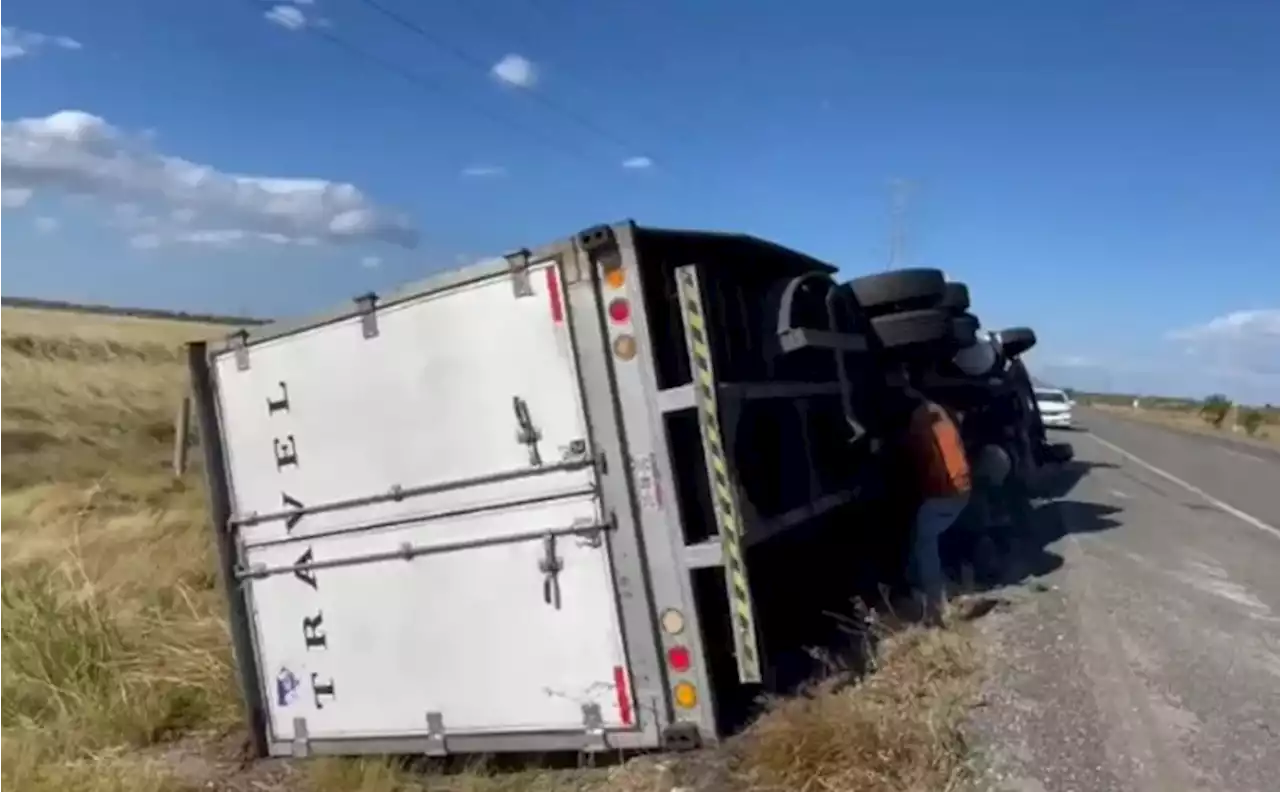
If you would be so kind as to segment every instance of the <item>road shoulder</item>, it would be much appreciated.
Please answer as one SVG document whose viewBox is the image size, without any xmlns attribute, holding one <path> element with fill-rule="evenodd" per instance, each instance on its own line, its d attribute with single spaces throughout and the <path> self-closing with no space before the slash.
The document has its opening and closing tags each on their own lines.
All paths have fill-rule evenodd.
<svg viewBox="0 0 1280 792">
<path fill-rule="evenodd" d="M 981 703 L 971 719 L 971 734 L 975 744 L 978 768 L 975 789 L 981 792 L 1037 792 L 1060 789 L 1109 790 L 1123 788 L 1111 767 L 1106 741 L 1098 726 L 1101 721 L 1089 681 L 1078 660 L 1079 636 L 1070 614 L 1071 605 L 1061 588 L 1048 582 L 1001 591 L 1004 605 L 982 622 L 979 628 L 990 657 Z"/>
<path fill-rule="evenodd" d="M 1101 532 L 1120 527 L 1098 490 L 1102 483 L 1085 475 L 1063 494 L 1038 506 L 1034 530 L 1014 564 L 1014 582 L 993 593 L 1005 604 L 979 627 L 992 654 L 981 706 L 971 722 L 979 757 L 979 792 L 1038 792 L 1044 789 L 1086 789 L 1090 792 L 1130 789 L 1141 792 L 1169 792 L 1196 787 L 1196 776 L 1182 758 L 1165 708 L 1134 670 L 1127 654 L 1130 643 L 1097 593 L 1103 585 L 1085 548 Z"/>
</svg>

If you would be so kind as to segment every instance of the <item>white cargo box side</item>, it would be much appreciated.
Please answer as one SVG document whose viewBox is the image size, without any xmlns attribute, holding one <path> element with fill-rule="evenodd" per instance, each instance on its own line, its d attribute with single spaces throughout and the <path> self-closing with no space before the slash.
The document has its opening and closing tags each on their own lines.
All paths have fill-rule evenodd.
<svg viewBox="0 0 1280 792">
<path fill-rule="evenodd" d="M 272 743 L 633 728 L 636 717 L 623 645 L 609 545 L 565 299 L 554 263 L 531 266 L 522 297 L 505 272 L 391 305 L 368 315 L 319 325 L 216 354 L 211 367 L 236 542 L 246 584 L 259 688 Z"/>
</svg>

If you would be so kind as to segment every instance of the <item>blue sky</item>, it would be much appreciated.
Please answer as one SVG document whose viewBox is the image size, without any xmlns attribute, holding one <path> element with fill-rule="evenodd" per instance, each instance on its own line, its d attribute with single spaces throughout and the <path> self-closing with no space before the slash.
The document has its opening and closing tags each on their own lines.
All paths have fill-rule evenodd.
<svg viewBox="0 0 1280 792">
<path fill-rule="evenodd" d="M 910 182 L 903 222 L 906 264 L 939 267 L 970 284 L 984 326 L 1033 325 L 1042 339 L 1033 361 L 1046 378 L 1085 387 L 1204 394 L 1218 389 L 1250 401 L 1280 401 L 1280 3 L 1268 1 L 892 2 L 774 0 L 374 0 L 426 31 L 415 34 L 361 0 L 117 0 L 11 0 L 4 18 L 4 294 L 265 315 L 305 313 L 490 254 L 549 241 L 596 223 L 630 217 L 646 224 L 747 231 L 831 260 L 849 275 L 884 268 L 889 251 L 891 179 Z"/>
</svg>

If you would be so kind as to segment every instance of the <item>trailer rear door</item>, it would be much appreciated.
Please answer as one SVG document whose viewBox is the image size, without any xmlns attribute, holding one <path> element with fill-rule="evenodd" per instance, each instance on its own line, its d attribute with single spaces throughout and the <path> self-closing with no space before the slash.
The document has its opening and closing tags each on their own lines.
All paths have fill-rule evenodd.
<svg viewBox="0 0 1280 792">
<path fill-rule="evenodd" d="M 630 727 L 634 719 L 608 548 L 608 528 L 598 491 L 582 392 L 558 266 L 545 261 L 530 268 L 526 283 L 500 272 L 352 317 L 218 351 L 210 361 L 232 509 L 256 653 L 256 666 L 273 742 L 520 733 Z"/>
</svg>

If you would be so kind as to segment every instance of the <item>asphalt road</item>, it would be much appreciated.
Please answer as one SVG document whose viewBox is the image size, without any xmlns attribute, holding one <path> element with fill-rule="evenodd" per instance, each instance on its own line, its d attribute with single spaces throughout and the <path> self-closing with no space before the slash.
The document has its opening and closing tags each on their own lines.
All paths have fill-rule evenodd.
<svg viewBox="0 0 1280 792">
<path fill-rule="evenodd" d="M 1017 791 L 1270 792 L 1280 788 L 1280 454 L 1215 438 L 1192 435 L 1085 411 L 1081 416 L 1086 432 L 1055 432 L 1053 439 L 1072 442 L 1078 462 L 1054 477 L 1050 500 L 1037 509 L 1037 530 L 1012 566 L 1009 583 L 991 593 L 1001 604 L 977 624 L 991 638 L 993 670 L 986 687 L 986 705 L 975 716 L 975 733 L 983 767 L 980 789 Z"/>
</svg>

